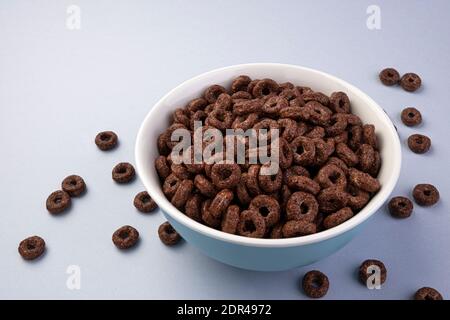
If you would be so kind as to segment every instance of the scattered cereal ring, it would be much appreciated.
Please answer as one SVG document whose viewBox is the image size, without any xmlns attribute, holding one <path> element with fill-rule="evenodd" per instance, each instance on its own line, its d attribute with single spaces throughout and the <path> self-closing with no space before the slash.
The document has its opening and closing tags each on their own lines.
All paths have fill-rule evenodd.
<svg viewBox="0 0 450 320">
<path fill-rule="evenodd" d="M 95 139 L 95 143 L 100 150 L 105 151 L 110 150 L 116 147 L 118 142 L 118 136 L 112 131 L 106 131 L 98 133 Z"/>
<path fill-rule="evenodd" d="M 373 268 L 379 268 L 380 272 L 380 284 L 382 284 L 386 281 L 387 277 L 387 270 L 383 262 L 373 259 L 369 259 L 367 260 L 366 260 L 360 265 L 359 270 L 359 278 L 361 282 L 365 285 L 367 285 L 367 282 L 370 276 L 371 276 L 375 273 L 375 269 Z"/>
<path fill-rule="evenodd" d="M 52 214 L 58 214 L 64 211 L 69 208 L 71 204 L 71 200 L 70 196 L 67 192 L 59 190 L 50 194 L 48 198 L 47 197 L 46 206 L 47 210 Z"/>
<path fill-rule="evenodd" d="M 388 204 L 388 208 L 390 213 L 393 217 L 400 218 L 405 218 L 409 217 L 412 213 L 413 209 L 413 205 L 412 201 L 405 197 L 398 196 L 391 199 Z"/>
<path fill-rule="evenodd" d="M 397 70 L 396 70 L 393 68 L 385 68 L 380 72 L 379 77 L 382 83 L 387 86 L 392 86 L 399 83 L 400 79 L 400 75 Z"/>
<path fill-rule="evenodd" d="M 313 298 L 320 298 L 326 295 L 328 291 L 329 287 L 329 281 L 327 276 L 321 272 L 316 270 L 313 270 L 306 273 L 303 278 L 302 282 L 302 286 L 305 293 L 308 297 Z"/>
<path fill-rule="evenodd" d="M 44 239 L 38 236 L 31 236 L 21 241 L 18 248 L 18 251 L 22 258 L 26 260 L 32 260 L 36 259 L 42 255 L 44 253 L 45 249 L 45 244 L 46 246 Z"/>
<path fill-rule="evenodd" d="M 414 300 L 443 300 L 443 298 L 441 294 L 435 289 L 430 287 L 423 287 L 416 291 L 416 292 L 414 296 Z"/>
<path fill-rule="evenodd" d="M 113 168 L 112 173 L 112 178 L 115 182 L 120 183 L 127 183 L 131 181 L 135 178 L 135 170 L 133 166 L 129 163 L 128 163 L 123 162 L 118 164 Z"/>
<path fill-rule="evenodd" d="M 411 107 L 410 107 L 403 109 L 401 113 L 401 119 L 404 124 L 408 126 L 414 126 L 419 125 L 422 121 L 422 117 L 420 111 L 415 108 Z"/>
<path fill-rule="evenodd" d="M 411 92 L 413 92 L 417 90 L 421 87 L 421 83 L 422 83 L 421 79 L 417 74 L 413 73 L 406 73 L 401 77 L 400 82 L 401 87 L 406 91 Z"/>
<path fill-rule="evenodd" d="M 142 191 L 137 194 L 134 199 L 133 203 L 136 208 L 141 212 L 145 213 L 149 213 L 153 211 L 158 207 L 156 203 L 150 196 L 147 191 Z"/>
<path fill-rule="evenodd" d="M 115 246 L 119 249 L 127 249 L 132 247 L 138 242 L 139 238 L 139 232 L 134 228 L 130 226 L 126 225 L 117 230 L 113 233 L 112 240 Z"/>
<path fill-rule="evenodd" d="M 418 134 L 414 134 L 408 137 L 408 145 L 411 151 L 418 154 L 423 154 L 429 151 L 429 150 L 431 146 L 431 139 L 428 137 L 424 135 Z"/>
<path fill-rule="evenodd" d="M 413 192 L 413 197 L 417 204 L 421 206 L 431 206 L 435 204 L 439 201 L 440 197 L 439 190 L 438 192 L 437 188 L 430 184 L 419 184 L 414 187 Z"/>
<path fill-rule="evenodd" d="M 160 239 L 162 243 L 168 246 L 172 246 L 178 244 L 181 239 L 181 237 L 179 233 L 174 229 L 170 223 L 166 221 L 158 227 L 158 234 Z"/>
<path fill-rule="evenodd" d="M 85 192 L 86 188 L 86 185 L 82 177 L 81 177 L 77 175 L 71 175 L 67 177 L 62 181 L 62 190 L 68 193 L 71 197 L 75 197 L 80 195 Z"/>
</svg>

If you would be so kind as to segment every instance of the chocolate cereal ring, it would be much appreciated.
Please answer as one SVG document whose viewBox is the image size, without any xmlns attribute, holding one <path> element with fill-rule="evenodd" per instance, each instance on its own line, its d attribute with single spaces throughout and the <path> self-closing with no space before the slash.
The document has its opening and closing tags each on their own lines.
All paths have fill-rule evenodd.
<svg viewBox="0 0 450 320">
<path fill-rule="evenodd" d="M 381 187 L 379 181 L 367 173 L 358 170 L 354 168 L 350 168 L 349 171 L 349 179 L 350 183 L 351 183 L 357 187 L 368 192 L 377 192 Z"/>
<path fill-rule="evenodd" d="M 282 230 L 282 234 L 284 238 L 287 238 L 303 236 L 316 233 L 317 229 L 316 225 L 313 223 L 305 221 L 299 220 L 301 221 L 295 220 L 290 220 L 283 225 Z"/>
<path fill-rule="evenodd" d="M 411 107 L 410 107 L 403 109 L 401 113 L 401 119 L 403 123 L 407 126 L 415 126 L 421 124 L 422 120 L 422 117 L 420 111 L 415 108 Z"/>
<path fill-rule="evenodd" d="M 346 93 L 342 92 L 333 92 L 330 97 L 330 99 L 329 108 L 335 112 L 336 113 L 344 113 L 348 114 L 350 111 L 350 101 Z"/>
<path fill-rule="evenodd" d="M 104 131 L 99 133 L 98 133 L 95 139 L 95 143 L 100 150 L 105 151 L 110 150 L 116 147 L 118 142 L 118 136 L 112 131 Z"/>
<path fill-rule="evenodd" d="M 63 180 L 61 186 L 63 191 L 67 192 L 71 197 L 75 197 L 80 195 L 84 193 L 86 189 L 86 185 L 82 177 L 81 177 L 77 175 L 70 175 Z"/>
<path fill-rule="evenodd" d="M 290 142 L 296 138 L 296 137 L 301 135 L 305 132 L 301 133 L 299 132 L 299 128 L 296 121 L 288 118 L 282 118 L 278 120 L 277 121 L 280 132 L 280 137 L 284 139 L 288 142 Z"/>
<path fill-rule="evenodd" d="M 112 173 L 112 178 L 115 182 L 120 183 L 127 183 L 131 181 L 135 178 L 135 170 L 133 166 L 129 163 L 123 162 L 118 164 L 113 168 Z"/>
<path fill-rule="evenodd" d="M 340 143 L 336 145 L 336 154 L 339 158 L 345 162 L 347 166 L 352 167 L 358 164 L 359 160 L 359 159 L 356 153 L 345 144 L 344 143 Z"/>
<path fill-rule="evenodd" d="M 363 130 L 362 126 L 357 125 L 353 125 L 350 129 L 348 133 L 348 146 L 354 151 L 356 151 L 359 147 L 361 145 L 363 133 Z"/>
<path fill-rule="evenodd" d="M 315 151 L 316 153 L 314 141 L 312 139 L 301 136 L 294 139 L 290 144 L 293 151 L 294 163 L 303 166 L 309 165 L 313 163 L 315 158 Z"/>
<path fill-rule="evenodd" d="M 194 179 L 194 183 L 195 187 L 199 190 L 200 193 L 207 197 L 212 198 L 217 194 L 217 191 L 213 183 L 207 179 L 204 175 L 200 174 L 197 174 Z"/>
<path fill-rule="evenodd" d="M 203 222 L 207 225 L 213 228 L 218 228 L 221 224 L 221 219 L 216 217 L 212 215 L 209 209 L 210 206 L 212 201 L 211 199 L 204 200 L 201 206 L 201 217 Z"/>
<path fill-rule="evenodd" d="M 133 203 L 136 208 L 141 212 L 145 213 L 149 213 L 153 211 L 158 207 L 156 203 L 150 196 L 147 191 L 142 191 L 137 194 L 134 199 Z"/>
<path fill-rule="evenodd" d="M 211 104 L 216 102 L 216 101 L 220 94 L 225 93 L 226 93 L 226 89 L 223 87 L 219 85 L 215 84 L 207 88 L 204 93 L 204 97 L 207 102 Z"/>
<path fill-rule="evenodd" d="M 21 241 L 18 248 L 18 251 L 22 258 L 26 260 L 32 260 L 36 259 L 42 255 L 44 253 L 45 249 L 45 244 L 46 246 L 44 239 L 38 236 L 31 236 Z"/>
<path fill-rule="evenodd" d="M 274 226 L 272 228 L 270 234 L 270 238 L 273 239 L 279 239 L 283 238 L 282 230 L 284 225 L 285 224 L 281 223 L 282 222 L 278 223 Z"/>
<path fill-rule="evenodd" d="M 332 115 L 329 122 L 329 126 L 326 128 L 326 132 L 329 137 L 333 137 L 341 134 L 345 132 L 346 129 L 348 124 L 347 119 L 344 114 L 338 113 L 333 115 Z"/>
<path fill-rule="evenodd" d="M 224 189 L 217 193 L 217 194 L 212 201 L 208 209 L 211 215 L 215 218 L 219 219 L 225 212 L 232 201 L 234 197 L 234 193 L 230 190 L 228 189 Z"/>
<path fill-rule="evenodd" d="M 255 84 L 252 90 L 252 93 L 255 98 L 261 98 L 269 95 L 278 93 L 279 89 L 278 85 L 274 80 L 270 79 L 262 79 Z"/>
<path fill-rule="evenodd" d="M 320 185 L 315 181 L 307 177 L 303 176 L 291 176 L 290 178 L 289 176 L 287 183 L 289 187 L 290 188 L 296 190 L 310 193 L 314 195 L 316 195 L 320 190 Z"/>
<path fill-rule="evenodd" d="M 69 208 L 71 204 L 71 200 L 70 196 L 67 192 L 59 190 L 58 191 L 52 192 L 49 196 L 46 201 L 46 207 L 48 211 L 52 214 L 58 214 L 64 211 Z"/>
<path fill-rule="evenodd" d="M 214 185 L 219 189 L 231 189 L 235 187 L 240 181 L 241 175 L 241 171 L 240 166 L 235 163 L 230 164 L 226 163 L 217 163 L 212 166 L 211 172 L 211 179 Z"/>
<path fill-rule="evenodd" d="M 198 222 L 202 221 L 201 220 L 201 209 L 202 199 L 200 195 L 198 194 L 194 194 L 190 196 L 190 197 L 187 201 L 185 207 L 185 214 L 192 219 Z"/>
<path fill-rule="evenodd" d="M 378 141 L 377 137 L 375 133 L 375 129 L 374 125 L 370 124 L 367 124 L 362 126 L 362 142 L 371 145 L 376 151 L 378 148 Z"/>
<path fill-rule="evenodd" d="M 114 232 L 112 236 L 112 240 L 115 246 L 119 249 L 127 249 L 132 247 L 138 242 L 139 238 L 139 232 L 134 228 L 128 225 L 125 225 Z"/>
<path fill-rule="evenodd" d="M 348 170 L 348 166 L 346 165 L 344 161 L 337 157 L 331 156 L 327 161 L 326 165 L 331 164 L 335 165 L 341 169 L 344 173 L 345 174 L 347 174 Z"/>
<path fill-rule="evenodd" d="M 261 189 L 267 193 L 271 193 L 275 192 L 281 188 L 283 178 L 283 174 L 281 170 L 279 169 L 278 169 L 276 174 L 269 175 L 265 175 L 261 174 L 261 171 L 263 167 L 268 167 L 267 163 L 261 167 L 260 173 L 258 177 L 258 184 Z"/>
<path fill-rule="evenodd" d="M 331 110 L 320 103 L 316 101 L 310 101 L 305 104 L 304 109 L 306 113 L 307 111 L 308 117 L 308 121 L 315 125 L 318 125 L 323 126 L 328 125 L 329 122 L 331 118 L 332 112 Z"/>
<path fill-rule="evenodd" d="M 344 172 L 341 168 L 334 164 L 325 164 L 319 171 L 316 177 L 316 179 L 321 188 L 326 188 L 335 186 L 338 187 L 345 188 L 347 184 L 347 180 L 346 176 Z"/>
<path fill-rule="evenodd" d="M 240 75 L 232 81 L 231 88 L 231 92 L 234 93 L 241 91 L 246 91 L 248 86 L 251 81 L 250 77 L 249 77 L 246 75 Z"/>
<path fill-rule="evenodd" d="M 252 210 L 243 210 L 240 215 L 240 220 L 237 227 L 237 231 L 239 235 L 248 237 L 257 238 L 262 238 L 265 234 L 266 230 L 265 219 L 261 214 L 256 211 Z"/>
<path fill-rule="evenodd" d="M 170 175 L 171 171 L 170 167 L 167 162 L 167 158 L 165 156 L 161 155 L 162 156 L 158 156 L 155 161 L 155 168 L 158 174 L 158 175 L 161 179 L 165 179 L 166 177 Z"/>
<path fill-rule="evenodd" d="M 173 113 L 173 122 L 175 123 L 179 123 L 185 126 L 186 127 L 190 127 L 190 119 L 188 111 L 182 108 L 177 108 Z"/>
<path fill-rule="evenodd" d="M 232 205 L 228 207 L 226 212 L 223 216 L 221 224 L 221 230 L 226 233 L 235 234 L 240 220 L 240 210 L 239 206 L 235 205 Z"/>
<path fill-rule="evenodd" d="M 355 186 L 351 185 L 347 185 L 347 192 L 349 195 L 348 201 L 347 205 L 354 211 L 358 211 L 364 207 L 368 202 L 370 199 L 370 194 L 367 192 L 360 189 Z"/>
<path fill-rule="evenodd" d="M 371 145 L 365 144 L 361 144 L 356 153 L 359 159 L 358 164 L 361 171 L 366 172 L 370 172 L 375 162 L 375 151 Z"/>
<path fill-rule="evenodd" d="M 412 195 L 417 204 L 421 206 L 431 206 L 435 204 L 439 201 L 440 197 L 439 190 L 438 192 L 437 188 L 430 184 L 419 184 L 414 187 Z"/>
<path fill-rule="evenodd" d="M 418 134 L 414 134 L 408 137 L 408 146 L 413 153 L 422 154 L 428 152 L 431 146 L 431 139 L 428 137 L 424 135 Z"/>
<path fill-rule="evenodd" d="M 359 270 L 359 278 L 361 282 L 365 285 L 367 285 L 367 281 L 371 275 L 372 276 L 375 272 L 375 270 L 370 271 L 369 273 L 369 268 L 378 267 L 380 270 L 380 284 L 382 284 L 386 281 L 387 277 L 387 270 L 383 262 L 373 259 L 369 259 L 367 260 L 366 260 L 360 265 Z"/>
<path fill-rule="evenodd" d="M 171 203 L 177 208 L 181 210 L 182 209 L 183 209 L 185 205 L 191 194 L 194 187 L 192 180 L 187 180 L 187 179 L 181 181 L 177 189 L 171 199 Z"/>
<path fill-rule="evenodd" d="M 443 300 L 443 296 L 435 289 L 430 287 L 423 287 L 416 291 L 416 292 L 414 296 L 414 300 Z"/>
<path fill-rule="evenodd" d="M 421 87 L 421 83 L 422 83 L 421 79 L 418 74 L 412 73 L 406 73 L 401 77 L 400 82 L 401 87 L 406 91 L 411 92 L 413 92 L 417 90 Z"/>
<path fill-rule="evenodd" d="M 272 197 L 267 195 L 258 195 L 250 202 L 249 209 L 250 210 L 258 211 L 265 220 L 266 227 L 270 227 L 274 225 L 279 222 L 280 216 L 280 206 L 278 201 Z"/>
<path fill-rule="evenodd" d="M 170 223 L 166 221 L 158 227 L 158 235 L 162 243 L 168 246 L 172 246 L 177 244 L 182 239 L 179 233 L 174 229 Z"/>
<path fill-rule="evenodd" d="M 347 206 L 349 198 L 348 193 L 343 190 L 339 187 L 331 187 L 324 189 L 318 194 L 317 199 L 320 211 L 327 214 L 335 212 Z"/>
<path fill-rule="evenodd" d="M 305 92 L 302 94 L 302 98 L 305 102 L 314 101 L 319 103 L 324 106 L 328 106 L 329 104 L 329 97 L 324 94 L 320 92 L 316 92 L 310 91 L 309 92 Z"/>
<path fill-rule="evenodd" d="M 316 198 L 311 194 L 299 191 L 300 192 L 294 192 L 289 199 L 286 205 L 286 212 L 288 220 L 300 220 L 309 222 L 313 222 L 317 216 L 319 207 Z"/>
<path fill-rule="evenodd" d="M 266 101 L 262 107 L 262 112 L 268 116 L 274 117 L 278 115 L 280 110 L 283 108 L 288 107 L 288 103 L 287 99 L 278 96 L 275 96 L 271 97 Z"/>
<path fill-rule="evenodd" d="M 252 199 L 247 188 L 246 183 L 247 173 L 243 173 L 241 176 L 241 180 L 239 184 L 236 187 L 236 194 L 239 201 L 242 205 L 246 205 L 250 203 L 251 199 Z"/>
<path fill-rule="evenodd" d="M 256 113 L 252 113 L 241 116 L 237 116 L 233 122 L 232 124 L 232 128 L 236 130 L 237 129 L 241 129 L 245 131 L 253 127 L 257 122 L 259 118 L 258 114 Z"/>
<path fill-rule="evenodd" d="M 329 281 L 327 276 L 321 272 L 317 270 L 313 270 L 306 273 L 303 278 L 302 282 L 302 286 L 305 293 L 308 297 L 313 298 L 320 298 L 326 295 L 328 291 L 329 287 Z"/>
<path fill-rule="evenodd" d="M 323 227 L 324 225 L 325 229 L 329 229 L 337 226 L 348 220 L 353 217 L 353 213 L 351 208 L 349 207 L 344 207 L 336 212 L 329 215 L 325 218 L 323 222 Z"/>
<path fill-rule="evenodd" d="M 200 110 L 204 110 L 204 109 L 208 104 L 208 102 L 203 98 L 198 98 L 191 100 L 186 107 L 186 108 L 189 112 L 194 113 Z"/>
<path fill-rule="evenodd" d="M 258 195 L 262 193 L 260 186 L 259 188 L 258 176 L 259 178 L 260 165 L 251 165 L 248 169 L 246 181 L 246 186 L 250 194 L 250 195 L 254 196 Z"/>
<path fill-rule="evenodd" d="M 388 208 L 390 213 L 393 217 L 400 218 L 405 218 L 409 217 L 412 213 L 413 209 L 413 205 L 412 201 L 405 197 L 399 196 L 391 199 L 388 204 Z"/>
<path fill-rule="evenodd" d="M 176 175 L 172 174 L 170 174 L 164 181 L 162 189 L 165 196 L 171 199 L 177 190 L 179 186 L 181 181 Z"/>
<path fill-rule="evenodd" d="M 382 70 L 379 75 L 379 78 L 382 83 L 387 86 L 392 86 L 399 83 L 400 79 L 400 75 L 397 70 L 396 70 L 393 68 L 386 68 Z"/>
</svg>

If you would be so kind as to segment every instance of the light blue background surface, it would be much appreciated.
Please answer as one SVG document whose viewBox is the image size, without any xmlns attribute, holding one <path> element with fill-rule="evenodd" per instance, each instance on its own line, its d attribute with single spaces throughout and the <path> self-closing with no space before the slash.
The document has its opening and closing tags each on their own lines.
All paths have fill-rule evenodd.
<svg viewBox="0 0 450 320">
<path fill-rule="evenodd" d="M 449 139 L 449 22 L 450 3 L 446 1 L 195 1 L 11 1 L 1 0 L 0 8 L 0 298 L 135 298 L 166 299 L 173 298 L 300 299 L 305 297 L 298 287 L 299 278 L 310 269 L 319 269 L 329 276 L 331 287 L 326 298 L 345 299 L 409 299 L 417 288 L 425 285 L 437 288 L 446 298 L 450 298 L 450 218 L 447 198 L 450 188 L 448 169 L 450 156 Z M 403 142 L 413 132 L 425 133 L 433 139 L 432 151 L 425 155 L 412 154 L 403 144 L 403 169 L 394 194 L 409 195 L 414 184 L 430 181 L 440 189 L 442 201 L 433 208 L 416 207 L 410 220 L 395 220 L 383 209 L 376 214 L 363 232 L 341 251 L 311 266 L 286 272 L 266 273 L 239 270 L 211 260 L 186 243 L 174 248 L 164 247 L 157 238 L 157 229 L 163 218 L 161 214 L 141 215 L 132 206 L 133 196 L 144 188 L 139 181 L 124 186 L 114 185 L 110 176 L 113 165 L 120 161 L 134 161 L 134 141 L 139 125 L 152 105 L 169 90 L 186 79 L 214 68 L 247 62 L 283 62 L 317 68 L 342 78 L 366 92 L 386 110 L 397 126 Z M 65 176 L 74 173 L 81 174 L 88 184 L 88 194 L 75 200 L 69 213 L 59 217 L 50 216 L 45 209 L 45 200 Z M 423 89 L 414 94 L 381 85 L 377 79 L 378 71 L 387 66 L 395 66 L 401 73 L 416 72 L 423 78 Z M 356 268 L 365 258 L 380 258 L 388 268 L 388 280 L 381 290 L 368 290 L 356 280 Z M 23 262 L 17 252 L 19 241 L 32 234 L 41 235 L 48 243 L 47 255 L 34 263 Z M 130 252 L 119 252 L 111 243 L 111 233 L 122 224 L 134 225 L 141 233 L 141 244 Z M 120 147 L 112 153 L 99 152 L 92 141 L 96 133 L 105 129 L 115 130 L 121 139 Z M 406 106 L 417 106 L 425 119 L 420 128 L 407 128 L 399 121 L 399 113 Z M 78 4 L 82 9 L 81 31 L 69 31 L 65 26 L 66 9 L 69 4 Z M 381 30 L 367 30 L 365 9 L 373 3 L 381 7 Z M 82 272 L 81 291 L 66 288 L 66 267 L 79 264 Z"/>
</svg>

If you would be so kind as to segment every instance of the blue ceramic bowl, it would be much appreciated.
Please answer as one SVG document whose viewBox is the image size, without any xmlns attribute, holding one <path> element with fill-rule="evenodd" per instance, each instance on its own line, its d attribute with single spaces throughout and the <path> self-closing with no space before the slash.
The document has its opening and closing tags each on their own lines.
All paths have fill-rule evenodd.
<svg viewBox="0 0 450 320">
<path fill-rule="evenodd" d="M 331 75 L 312 69 L 291 65 L 267 63 L 257 63 L 232 66 L 211 71 L 193 78 L 183 83 L 168 93 L 152 108 L 142 124 L 137 137 L 135 152 L 137 169 L 140 177 L 150 195 L 157 203 L 167 219 L 184 239 L 210 257 L 227 264 L 246 269 L 264 271 L 284 270 L 313 263 L 335 252 L 351 240 L 357 232 L 361 231 L 364 224 L 380 207 L 387 200 L 399 177 L 401 162 L 401 151 L 399 139 L 394 126 L 382 109 L 371 98 L 355 87 Z M 230 85 L 232 80 L 242 74 L 249 75 L 252 79 L 272 78 L 280 83 L 288 81 L 298 85 L 307 86 L 329 95 L 336 90 L 346 92 L 351 101 L 353 113 L 357 114 L 364 122 L 374 124 L 379 141 L 382 166 L 378 178 L 382 186 L 380 190 L 362 210 L 352 218 L 337 227 L 307 236 L 285 239 L 258 239 L 229 234 L 216 230 L 192 220 L 177 209 L 168 201 L 162 192 L 159 180 L 154 167 L 154 161 L 158 155 L 156 144 L 158 135 L 166 129 L 169 124 L 171 114 L 175 109 L 185 105 L 191 100 L 201 95 L 210 84 L 220 84 L 226 87 Z"/>
</svg>

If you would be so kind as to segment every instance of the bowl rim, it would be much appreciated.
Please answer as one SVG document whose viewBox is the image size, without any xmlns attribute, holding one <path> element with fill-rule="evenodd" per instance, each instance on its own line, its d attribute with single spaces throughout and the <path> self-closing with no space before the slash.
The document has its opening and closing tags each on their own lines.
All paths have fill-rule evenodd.
<svg viewBox="0 0 450 320">
<path fill-rule="evenodd" d="M 338 236 L 352 229 L 361 224 L 374 214 L 383 204 L 387 199 L 393 190 L 396 184 L 400 174 L 401 164 L 401 150 L 400 139 L 393 123 L 386 113 L 376 102 L 360 89 L 339 78 L 324 72 L 311 68 L 289 64 L 275 63 L 249 63 L 245 64 L 239 64 L 215 69 L 201 74 L 191 78 L 183 82 L 171 90 L 155 103 L 144 119 L 139 129 L 136 140 L 135 147 L 135 157 L 138 174 L 146 189 L 163 212 L 168 215 L 179 223 L 194 231 L 214 239 L 240 245 L 256 247 L 289 247 L 306 245 L 321 242 Z M 153 184 L 148 177 L 143 175 L 144 169 L 144 159 L 145 155 L 141 151 L 141 143 L 145 142 L 144 131 L 147 124 L 159 110 L 165 100 L 180 88 L 200 78 L 206 77 L 214 73 L 218 73 L 232 69 L 237 69 L 248 67 L 285 67 L 315 73 L 330 80 L 338 83 L 352 91 L 352 94 L 357 95 L 361 98 L 366 101 L 370 108 L 376 109 L 386 123 L 388 128 L 390 137 L 394 140 L 393 145 L 395 151 L 390 164 L 392 167 L 392 173 L 387 182 L 382 187 L 378 193 L 379 197 L 375 203 L 371 199 L 372 207 L 368 210 L 364 210 L 368 207 L 363 208 L 358 214 L 345 222 L 333 228 L 310 235 L 300 237 L 277 239 L 252 238 L 226 233 L 222 231 L 214 229 L 198 222 L 188 217 L 171 204 L 165 197 L 153 191 Z"/>
</svg>

